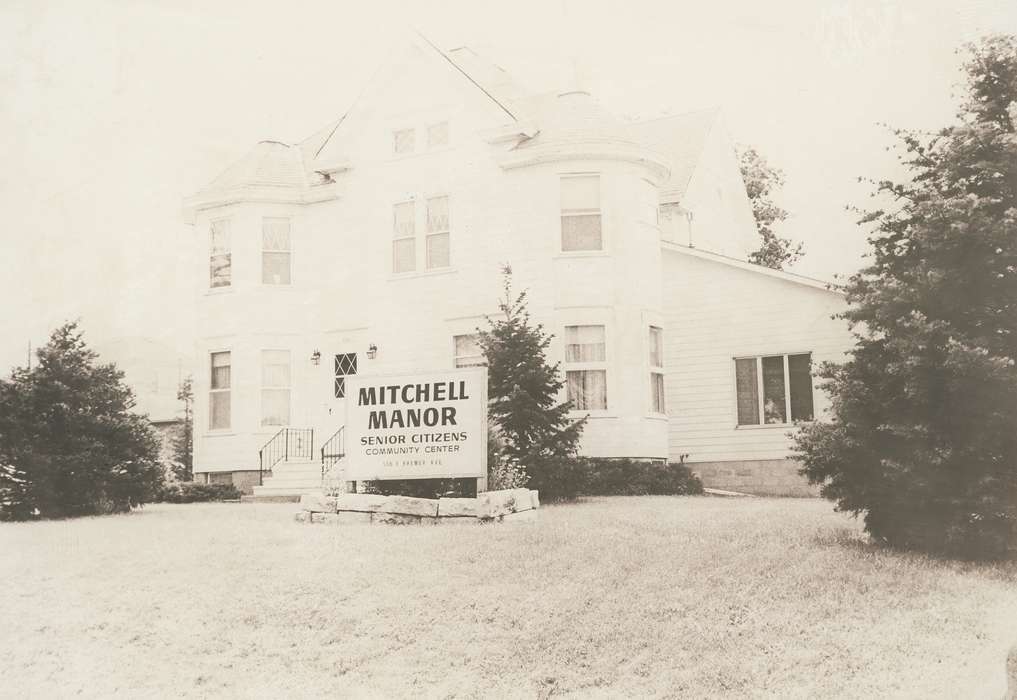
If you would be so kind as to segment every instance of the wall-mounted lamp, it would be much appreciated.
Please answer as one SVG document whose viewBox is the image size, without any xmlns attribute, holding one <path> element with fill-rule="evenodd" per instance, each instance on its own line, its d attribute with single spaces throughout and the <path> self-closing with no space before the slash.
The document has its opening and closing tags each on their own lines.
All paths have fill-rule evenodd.
<svg viewBox="0 0 1017 700">
<path fill-rule="evenodd" d="M 316 366 L 320 364 L 321 354 L 319 350 L 315 349 L 311 355 L 310 359 L 311 359 L 312 364 Z"/>
<path fill-rule="evenodd" d="M 371 343 L 368 348 L 367 353 L 367 357 L 372 360 L 376 358 L 378 350 L 377 345 L 373 343 Z"/>
</svg>

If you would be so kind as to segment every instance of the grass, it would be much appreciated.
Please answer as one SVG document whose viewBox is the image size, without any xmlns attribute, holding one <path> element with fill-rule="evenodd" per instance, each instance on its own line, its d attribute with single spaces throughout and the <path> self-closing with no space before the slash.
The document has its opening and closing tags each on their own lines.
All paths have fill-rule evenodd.
<svg viewBox="0 0 1017 700">
<path fill-rule="evenodd" d="M 0 579 L 0 697 L 351 697 L 550 697 L 993 697 L 1001 696 L 1005 651 L 1017 638 L 1017 564 L 972 565 L 886 551 L 867 544 L 858 524 L 819 500 L 733 500 L 696 497 L 598 498 L 579 504 L 541 508 L 539 523 L 474 527 L 428 527 L 299 525 L 292 520 L 294 505 L 210 504 L 150 506 L 130 515 L 52 522 L 0 525 Z"/>
</svg>

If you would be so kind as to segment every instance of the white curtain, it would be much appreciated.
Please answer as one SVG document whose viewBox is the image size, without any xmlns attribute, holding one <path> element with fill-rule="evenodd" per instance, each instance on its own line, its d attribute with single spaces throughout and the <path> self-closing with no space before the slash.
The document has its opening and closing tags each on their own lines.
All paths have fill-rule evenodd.
<svg viewBox="0 0 1017 700">
<path fill-rule="evenodd" d="M 597 362 L 604 361 L 606 357 L 605 332 L 604 325 L 583 325 L 581 326 L 567 326 L 565 330 L 566 354 L 566 362 Z"/>
<path fill-rule="evenodd" d="M 579 370 L 577 371 L 566 371 L 568 400 L 572 402 L 574 410 L 603 410 L 607 408 L 606 393 L 606 370 Z"/>
</svg>

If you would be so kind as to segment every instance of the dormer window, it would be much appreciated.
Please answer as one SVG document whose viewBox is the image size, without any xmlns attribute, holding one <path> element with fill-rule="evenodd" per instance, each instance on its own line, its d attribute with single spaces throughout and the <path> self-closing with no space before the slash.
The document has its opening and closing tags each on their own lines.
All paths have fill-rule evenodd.
<svg viewBox="0 0 1017 700">
<path fill-rule="evenodd" d="M 600 201 L 600 178 L 598 174 L 561 176 L 561 248 L 562 252 L 597 251 L 603 250 Z"/>
<path fill-rule="evenodd" d="M 415 132 L 413 128 L 409 129 L 398 130 L 393 132 L 394 153 L 398 155 L 414 153 L 415 147 Z"/>
<path fill-rule="evenodd" d="M 449 143 L 449 125 L 447 121 L 438 123 L 428 126 L 428 148 L 433 149 L 447 146 Z"/>
</svg>

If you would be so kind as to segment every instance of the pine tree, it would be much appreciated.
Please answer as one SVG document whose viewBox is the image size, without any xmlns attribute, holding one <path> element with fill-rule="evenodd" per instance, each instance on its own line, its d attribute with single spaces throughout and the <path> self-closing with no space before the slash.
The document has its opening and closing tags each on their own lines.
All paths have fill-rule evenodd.
<svg viewBox="0 0 1017 700">
<path fill-rule="evenodd" d="M 511 269 L 506 265 L 503 271 L 504 296 L 499 305 L 502 316 L 489 320 L 489 329 L 479 332 L 479 339 L 488 363 L 489 419 L 494 426 L 501 454 L 523 466 L 530 477 L 539 483 L 543 471 L 552 469 L 557 461 L 575 456 L 586 418 L 571 420 L 568 415 L 572 405 L 568 402 L 557 403 L 564 385 L 558 363 L 549 364 L 545 355 L 553 337 L 544 332 L 542 325 L 533 325 L 527 307 L 527 291 L 513 295 Z"/>
<path fill-rule="evenodd" d="M 1017 190 L 1017 37 L 995 36 L 967 48 L 967 97 L 958 114 L 960 122 L 930 137 L 902 131 L 902 159 L 912 175 L 907 182 L 878 181 L 876 190 L 889 204 L 862 219 L 873 225 L 873 263 L 851 278 L 847 288 L 849 309 L 844 315 L 856 333 L 856 344 L 847 363 L 826 366 L 820 371 L 833 400 L 833 423 L 808 426 L 797 436 L 797 449 L 806 476 L 843 510 L 865 515 L 866 530 L 877 539 L 894 545 L 966 556 L 995 557 L 1017 544 Z"/>
<path fill-rule="evenodd" d="M 160 483 L 161 471 L 158 461 L 158 442 L 145 416 L 133 413 L 134 397 L 123 381 L 123 373 L 112 364 L 97 364 L 97 354 L 87 348 L 75 322 L 54 330 L 47 344 L 36 352 L 39 362 L 35 368 L 16 368 L 8 380 L 0 380 L 0 519 L 24 519 L 39 513 L 43 518 L 127 511 L 151 498 Z"/>
<path fill-rule="evenodd" d="M 183 405 L 184 416 L 182 421 L 172 436 L 170 445 L 173 457 L 171 469 L 176 480 L 187 481 L 193 480 L 193 379 L 190 375 L 181 382 L 177 392 L 177 398 Z"/>
</svg>

